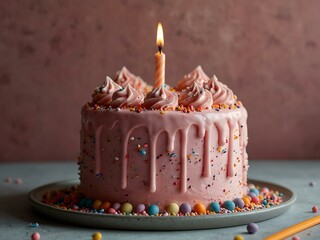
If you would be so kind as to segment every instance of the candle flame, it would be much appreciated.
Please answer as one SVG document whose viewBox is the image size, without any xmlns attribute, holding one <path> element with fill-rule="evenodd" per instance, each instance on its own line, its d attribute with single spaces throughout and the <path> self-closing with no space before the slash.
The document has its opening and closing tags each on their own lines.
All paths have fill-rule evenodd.
<svg viewBox="0 0 320 240">
<path fill-rule="evenodd" d="M 157 29 L 157 38 L 156 43 L 159 48 L 162 48 L 164 44 L 164 37 L 162 24 L 159 21 Z"/>
</svg>

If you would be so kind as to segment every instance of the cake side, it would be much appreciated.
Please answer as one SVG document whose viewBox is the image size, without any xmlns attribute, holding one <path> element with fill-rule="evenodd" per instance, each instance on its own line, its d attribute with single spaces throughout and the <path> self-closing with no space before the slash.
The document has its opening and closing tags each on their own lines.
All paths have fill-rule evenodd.
<svg viewBox="0 0 320 240">
<path fill-rule="evenodd" d="M 193 203 L 200 202 L 207 204 L 213 201 L 222 201 L 244 196 L 246 189 L 246 179 L 248 166 L 246 153 L 247 137 L 247 113 L 244 107 L 232 109 L 197 111 L 186 113 L 179 111 L 169 111 L 162 115 L 157 111 L 143 111 L 139 113 L 125 109 L 120 110 L 112 109 L 96 109 L 86 105 L 82 112 L 80 171 L 81 189 L 86 196 L 93 199 L 107 200 L 113 202 L 129 202 L 133 204 L 157 204 L 161 208 L 172 202 L 182 203 L 186 202 Z"/>
</svg>

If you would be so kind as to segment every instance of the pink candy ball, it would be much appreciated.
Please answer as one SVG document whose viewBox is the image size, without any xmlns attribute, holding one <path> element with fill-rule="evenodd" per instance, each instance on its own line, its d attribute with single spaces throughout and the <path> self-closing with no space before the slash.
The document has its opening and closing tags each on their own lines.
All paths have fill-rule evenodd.
<svg viewBox="0 0 320 240">
<path fill-rule="evenodd" d="M 22 184 L 22 179 L 21 178 L 17 178 L 15 181 L 15 183 L 19 185 Z"/>
<path fill-rule="evenodd" d="M 115 214 L 116 212 L 117 211 L 113 208 L 109 208 L 108 211 L 109 214 Z"/>
<path fill-rule="evenodd" d="M 259 204 L 260 202 L 260 201 L 259 197 L 257 197 L 255 196 L 251 198 L 251 201 L 256 204 Z"/>
<path fill-rule="evenodd" d="M 313 206 L 312 208 L 312 212 L 315 213 L 317 213 L 319 210 L 317 206 Z"/>
<path fill-rule="evenodd" d="M 292 240 L 300 240 L 300 237 L 296 235 L 292 237 Z"/>
<path fill-rule="evenodd" d="M 38 232 L 34 232 L 31 236 L 31 240 L 40 240 L 40 234 Z"/>
</svg>

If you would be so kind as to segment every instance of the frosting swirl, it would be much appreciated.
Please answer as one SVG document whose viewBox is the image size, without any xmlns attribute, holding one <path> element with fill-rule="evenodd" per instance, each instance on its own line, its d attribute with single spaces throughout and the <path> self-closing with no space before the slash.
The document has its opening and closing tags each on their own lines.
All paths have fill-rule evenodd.
<svg viewBox="0 0 320 240">
<path fill-rule="evenodd" d="M 108 105 L 112 100 L 112 96 L 114 92 L 122 88 L 109 77 L 107 76 L 105 81 L 104 84 L 96 88 L 93 94 L 92 95 L 92 101 L 95 105 L 96 104 L 103 106 L 108 106 Z"/>
<path fill-rule="evenodd" d="M 205 84 L 204 83 L 204 88 L 210 91 L 212 95 L 214 105 L 215 104 L 226 104 L 231 105 L 235 103 L 235 97 L 231 89 L 228 88 L 228 86 L 220 82 L 219 81 L 215 75 Z"/>
<path fill-rule="evenodd" d="M 114 81 L 120 85 L 120 86 L 125 87 L 129 84 L 134 88 L 139 91 L 145 93 L 147 92 L 148 86 L 146 82 L 145 82 L 139 77 L 131 73 L 126 67 L 122 67 L 122 69 L 116 73 L 116 76 Z"/>
<path fill-rule="evenodd" d="M 143 106 L 148 109 L 158 109 L 162 110 L 165 108 L 174 110 L 178 105 L 178 96 L 173 92 L 161 85 L 160 87 L 154 89 L 146 95 Z"/>
<path fill-rule="evenodd" d="M 205 108 L 211 108 L 211 107 L 213 103 L 212 94 L 207 90 L 202 87 L 200 87 L 195 81 L 191 87 L 187 87 L 186 89 L 182 91 L 179 97 L 179 105 L 188 106 L 192 105 L 193 107 L 198 108 L 200 107 Z"/>
<path fill-rule="evenodd" d="M 193 82 L 195 82 L 200 86 L 202 87 L 204 83 L 205 83 L 210 79 L 204 72 L 201 66 L 199 65 L 191 72 L 183 77 L 177 84 L 175 88 L 176 89 L 180 91 L 188 87 L 192 86 Z"/>
<path fill-rule="evenodd" d="M 120 107 L 120 108 L 127 107 L 136 107 L 140 106 L 143 102 L 144 98 L 143 94 L 135 89 L 129 84 L 124 88 L 119 90 L 117 90 L 112 96 L 112 101 L 109 105 L 115 108 Z"/>
</svg>

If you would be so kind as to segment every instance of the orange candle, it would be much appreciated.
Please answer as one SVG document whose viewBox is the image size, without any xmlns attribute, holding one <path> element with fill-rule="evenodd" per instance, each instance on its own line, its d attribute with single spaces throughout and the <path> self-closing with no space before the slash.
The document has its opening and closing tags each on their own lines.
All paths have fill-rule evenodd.
<svg viewBox="0 0 320 240">
<path fill-rule="evenodd" d="M 155 79 L 154 88 L 157 88 L 164 84 L 165 84 L 165 55 L 162 50 L 162 48 L 164 44 L 164 40 L 162 24 L 160 23 L 158 23 L 157 34 L 157 38 L 156 42 L 159 50 L 155 55 Z"/>
</svg>

